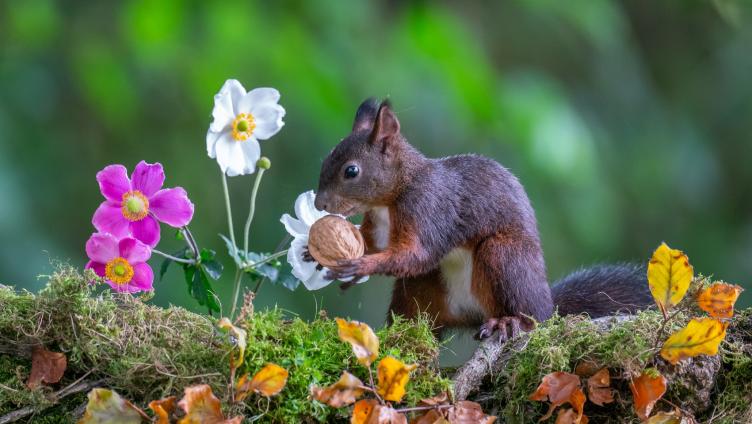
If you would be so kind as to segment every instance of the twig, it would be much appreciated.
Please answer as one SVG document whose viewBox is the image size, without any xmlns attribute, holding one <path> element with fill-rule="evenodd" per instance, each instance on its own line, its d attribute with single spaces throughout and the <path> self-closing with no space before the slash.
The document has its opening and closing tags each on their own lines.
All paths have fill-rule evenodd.
<svg viewBox="0 0 752 424">
<path fill-rule="evenodd" d="M 422 411 L 436 409 L 436 410 L 443 409 L 448 409 L 454 406 L 450 404 L 443 404 L 441 405 L 437 405 L 425 406 L 415 407 L 396 409 L 397 412 L 404 413 L 409 412 Z"/>
<path fill-rule="evenodd" d="M 24 407 L 14 411 L 12 411 L 0 417 L 0 424 L 6 424 L 14 422 L 52 406 L 63 398 L 70 395 L 88 391 L 102 384 L 103 380 L 87 381 L 80 381 L 80 378 L 78 381 L 58 391 L 53 393 L 49 396 L 50 404 L 39 409 L 31 406 Z"/>
<path fill-rule="evenodd" d="M 366 368 L 368 368 L 369 376 L 369 381 L 371 388 L 375 387 L 372 370 L 370 365 Z M 374 390 L 372 390 L 372 391 L 378 400 L 382 405 L 386 403 L 384 401 L 383 399 L 378 393 L 378 391 Z"/>
</svg>

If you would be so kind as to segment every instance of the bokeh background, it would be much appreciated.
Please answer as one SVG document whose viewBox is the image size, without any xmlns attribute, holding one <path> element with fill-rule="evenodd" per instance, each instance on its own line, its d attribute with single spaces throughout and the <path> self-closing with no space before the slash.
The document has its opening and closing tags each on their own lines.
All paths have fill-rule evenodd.
<svg viewBox="0 0 752 424">
<path fill-rule="evenodd" d="M 122 163 L 130 169 L 141 159 L 165 164 L 168 186 L 184 186 L 197 206 L 192 228 L 201 245 L 217 249 L 224 264 L 232 265 L 217 234 L 227 232 L 218 166 L 206 156 L 205 141 L 215 94 L 226 78 L 238 78 L 246 87 L 271 86 L 280 90 L 287 113 L 285 129 L 261 147 L 274 164 L 263 181 L 251 237 L 253 250 L 271 251 L 285 234 L 278 216 L 291 211 L 296 194 L 316 187 L 321 160 L 349 130 L 357 105 L 368 96 L 390 96 L 409 140 L 430 157 L 477 151 L 501 162 L 521 178 L 536 209 L 551 280 L 577 267 L 600 261 L 645 261 L 662 240 L 687 252 L 697 271 L 748 287 L 740 303 L 752 305 L 752 24 L 752 9 L 746 0 L 626 1 L 579 1 L 535 0 L 467 2 L 264 1 L 158 1 L 84 2 L 37 0 L 5 0 L 0 7 L 0 282 L 32 290 L 42 286 L 51 261 L 63 260 L 80 267 L 85 263 L 84 243 L 93 230 L 89 218 L 101 200 L 94 176 L 105 164 Z M 316 292 L 264 285 L 256 302 L 256 308 L 278 306 L 307 319 L 321 309 L 382 325 L 392 284 L 380 277 L 341 294 L 335 286 Z M 177 267 L 156 284 L 155 303 L 204 311 L 188 295 Z M 230 179 L 236 224 L 244 222 L 252 176 Z M 454 362 L 472 344 L 465 336 L 451 343 L 444 360 Z M 231 271 L 216 286 L 225 305 L 230 301 Z M 165 227 L 160 250 L 171 251 L 180 245 Z"/>
</svg>

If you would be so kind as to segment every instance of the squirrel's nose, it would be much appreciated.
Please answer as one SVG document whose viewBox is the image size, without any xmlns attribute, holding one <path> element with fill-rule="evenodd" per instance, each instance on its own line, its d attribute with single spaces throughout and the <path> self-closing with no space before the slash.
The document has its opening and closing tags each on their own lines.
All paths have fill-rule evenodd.
<svg viewBox="0 0 752 424">
<path fill-rule="evenodd" d="M 318 194 L 317 192 L 315 199 L 314 204 L 317 209 L 321 211 L 326 211 L 328 208 L 328 199 L 325 193 L 323 192 L 319 192 Z"/>
</svg>

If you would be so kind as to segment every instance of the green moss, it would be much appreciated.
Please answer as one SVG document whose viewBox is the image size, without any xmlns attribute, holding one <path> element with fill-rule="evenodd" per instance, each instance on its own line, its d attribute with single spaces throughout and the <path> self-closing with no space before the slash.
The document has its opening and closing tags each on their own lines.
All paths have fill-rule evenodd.
<svg viewBox="0 0 752 424">
<path fill-rule="evenodd" d="M 0 286 L 0 345 L 22 347 L 40 343 L 49 349 L 67 353 L 68 369 L 60 388 L 86 373 L 90 379 L 103 379 L 106 385 L 143 408 L 149 401 L 169 395 L 180 396 L 184 387 L 201 383 L 210 384 L 217 396 L 227 405 L 228 391 L 230 341 L 215 329 L 215 320 L 177 307 L 161 308 L 149 305 L 134 296 L 114 294 L 106 290 L 97 295 L 94 287 L 86 282 L 96 278 L 89 273 L 84 277 L 74 270 L 65 267 L 51 277 L 47 287 L 36 295 Z M 267 362 L 274 362 L 290 370 L 288 384 L 283 392 L 268 403 L 264 398 L 250 397 L 245 404 L 233 406 L 228 414 L 241 413 L 248 417 L 263 415 L 261 422 L 296 422 L 345 419 L 348 409 L 336 410 L 308 399 L 310 384 L 327 385 L 337 380 L 343 370 L 349 370 L 367 382 L 367 371 L 354 360 L 350 346 L 338 339 L 334 320 L 321 319 L 308 323 L 297 318 L 287 319 L 279 309 L 256 313 L 244 323 L 248 333 L 247 360 L 239 372 L 255 373 Z M 405 401 L 410 404 L 450 388 L 450 382 L 435 369 L 439 347 L 430 330 L 430 322 L 424 318 L 417 321 L 398 320 L 393 326 L 378 331 L 382 355 L 392 355 L 406 362 L 421 365 L 413 374 Z M 0 414 L 28 405 L 45 412 L 33 418 L 32 422 L 57 419 L 64 422 L 70 418 L 69 411 L 84 400 L 78 396 L 50 409 L 41 391 L 29 391 L 22 383 L 28 375 L 29 360 L 0 355 L 0 383 L 14 390 L 0 390 Z"/>
</svg>

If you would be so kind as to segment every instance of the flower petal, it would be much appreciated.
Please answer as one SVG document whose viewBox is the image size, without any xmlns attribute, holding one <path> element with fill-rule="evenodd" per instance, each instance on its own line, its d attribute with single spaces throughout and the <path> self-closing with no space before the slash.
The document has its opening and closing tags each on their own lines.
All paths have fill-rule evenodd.
<svg viewBox="0 0 752 424">
<path fill-rule="evenodd" d="M 153 248 L 159 242 L 160 236 L 160 229 L 157 220 L 152 215 L 148 215 L 139 221 L 130 222 L 130 230 L 133 237 Z"/>
<path fill-rule="evenodd" d="M 229 176 L 233 176 L 242 175 L 245 167 L 245 157 L 240 142 L 234 141 L 228 133 L 227 136 L 220 137 L 216 145 L 217 161 L 221 169 Z"/>
<path fill-rule="evenodd" d="M 284 125 L 283 118 L 285 115 L 285 109 L 281 106 L 277 104 L 268 103 L 253 107 L 252 113 L 255 119 L 256 127 L 253 133 L 259 140 L 265 140 L 276 134 Z"/>
<path fill-rule="evenodd" d="M 122 165 L 117 164 L 107 166 L 97 173 L 96 177 L 101 191 L 105 198 L 114 202 L 121 202 L 123 194 L 131 189 L 131 184 L 128 178 L 126 168 Z"/>
<path fill-rule="evenodd" d="M 237 112 L 237 105 L 246 93 L 245 89 L 240 82 L 234 79 L 229 79 L 224 84 L 219 91 L 214 97 L 214 107 L 212 112 L 213 120 L 210 126 L 210 130 L 216 132 L 220 132 L 228 126 L 239 112 Z"/>
<path fill-rule="evenodd" d="M 106 273 L 106 265 L 103 263 L 93 261 L 89 261 L 85 266 L 84 269 L 93 269 L 96 274 L 101 277 L 105 277 Z"/>
<path fill-rule="evenodd" d="M 320 270 L 316 270 L 308 280 L 302 281 L 305 287 L 309 290 L 317 290 L 327 286 L 332 283 L 332 280 L 328 280 L 324 277 L 328 271 L 327 267 Z"/>
<path fill-rule="evenodd" d="M 87 241 L 85 249 L 90 260 L 104 264 L 119 256 L 118 241 L 112 234 L 106 233 L 93 233 Z"/>
<path fill-rule="evenodd" d="M 136 291 L 148 291 L 153 289 L 153 281 L 154 277 L 152 268 L 146 263 L 140 263 L 133 265 L 134 274 L 129 284 L 131 292 Z"/>
<path fill-rule="evenodd" d="M 109 233 L 118 238 L 126 237 L 129 233 L 129 222 L 122 214 L 121 207 L 108 201 L 104 201 L 96 210 L 92 218 L 92 223 L 99 232 Z"/>
<path fill-rule="evenodd" d="M 240 143 L 245 160 L 244 170 L 243 174 L 246 175 L 251 174 L 255 172 L 256 164 L 260 157 L 260 146 L 258 142 L 254 136 L 251 136 L 250 138 Z"/>
<path fill-rule="evenodd" d="M 280 95 L 279 91 L 273 88 L 262 87 L 256 88 L 243 95 L 237 103 L 236 113 L 253 113 L 255 117 L 254 107 L 255 108 L 261 105 L 271 104 L 275 104 L 279 101 Z"/>
<path fill-rule="evenodd" d="M 151 257 L 151 249 L 147 245 L 136 239 L 131 237 L 125 237 L 118 244 L 119 252 L 119 256 L 127 260 L 132 265 L 145 262 Z"/>
<path fill-rule="evenodd" d="M 280 221 L 285 227 L 288 233 L 294 237 L 307 236 L 309 229 L 304 223 L 294 218 L 288 214 L 284 214 L 280 219 Z"/>
<path fill-rule="evenodd" d="M 315 199 L 315 193 L 311 190 L 310 190 L 299 195 L 295 203 L 295 211 L 297 218 L 303 222 L 308 228 L 316 221 L 322 217 L 328 215 L 328 213 L 324 211 L 320 211 L 316 208 L 314 203 Z"/>
<path fill-rule="evenodd" d="M 305 281 L 309 279 L 316 270 L 317 262 L 308 262 L 303 260 L 303 254 L 308 243 L 308 237 L 306 236 L 294 238 L 288 251 L 287 258 L 288 262 L 292 267 L 292 274 L 301 281 Z"/>
<path fill-rule="evenodd" d="M 138 190 L 147 197 L 151 197 L 155 193 L 162 188 L 165 179 L 165 175 L 161 163 L 149 164 L 144 161 L 140 161 L 136 166 L 133 172 L 131 180 L 131 186 L 133 190 Z"/>
<path fill-rule="evenodd" d="M 192 219 L 194 211 L 194 205 L 189 199 L 185 190 L 181 187 L 159 190 L 150 200 L 150 210 L 158 220 L 176 228 L 187 225 Z"/>
<path fill-rule="evenodd" d="M 215 132 L 210 129 L 207 132 L 206 140 L 207 146 L 207 153 L 210 158 L 216 158 L 216 145 L 221 136 L 225 136 L 230 137 L 230 131 L 226 130 L 218 132 Z"/>
</svg>

